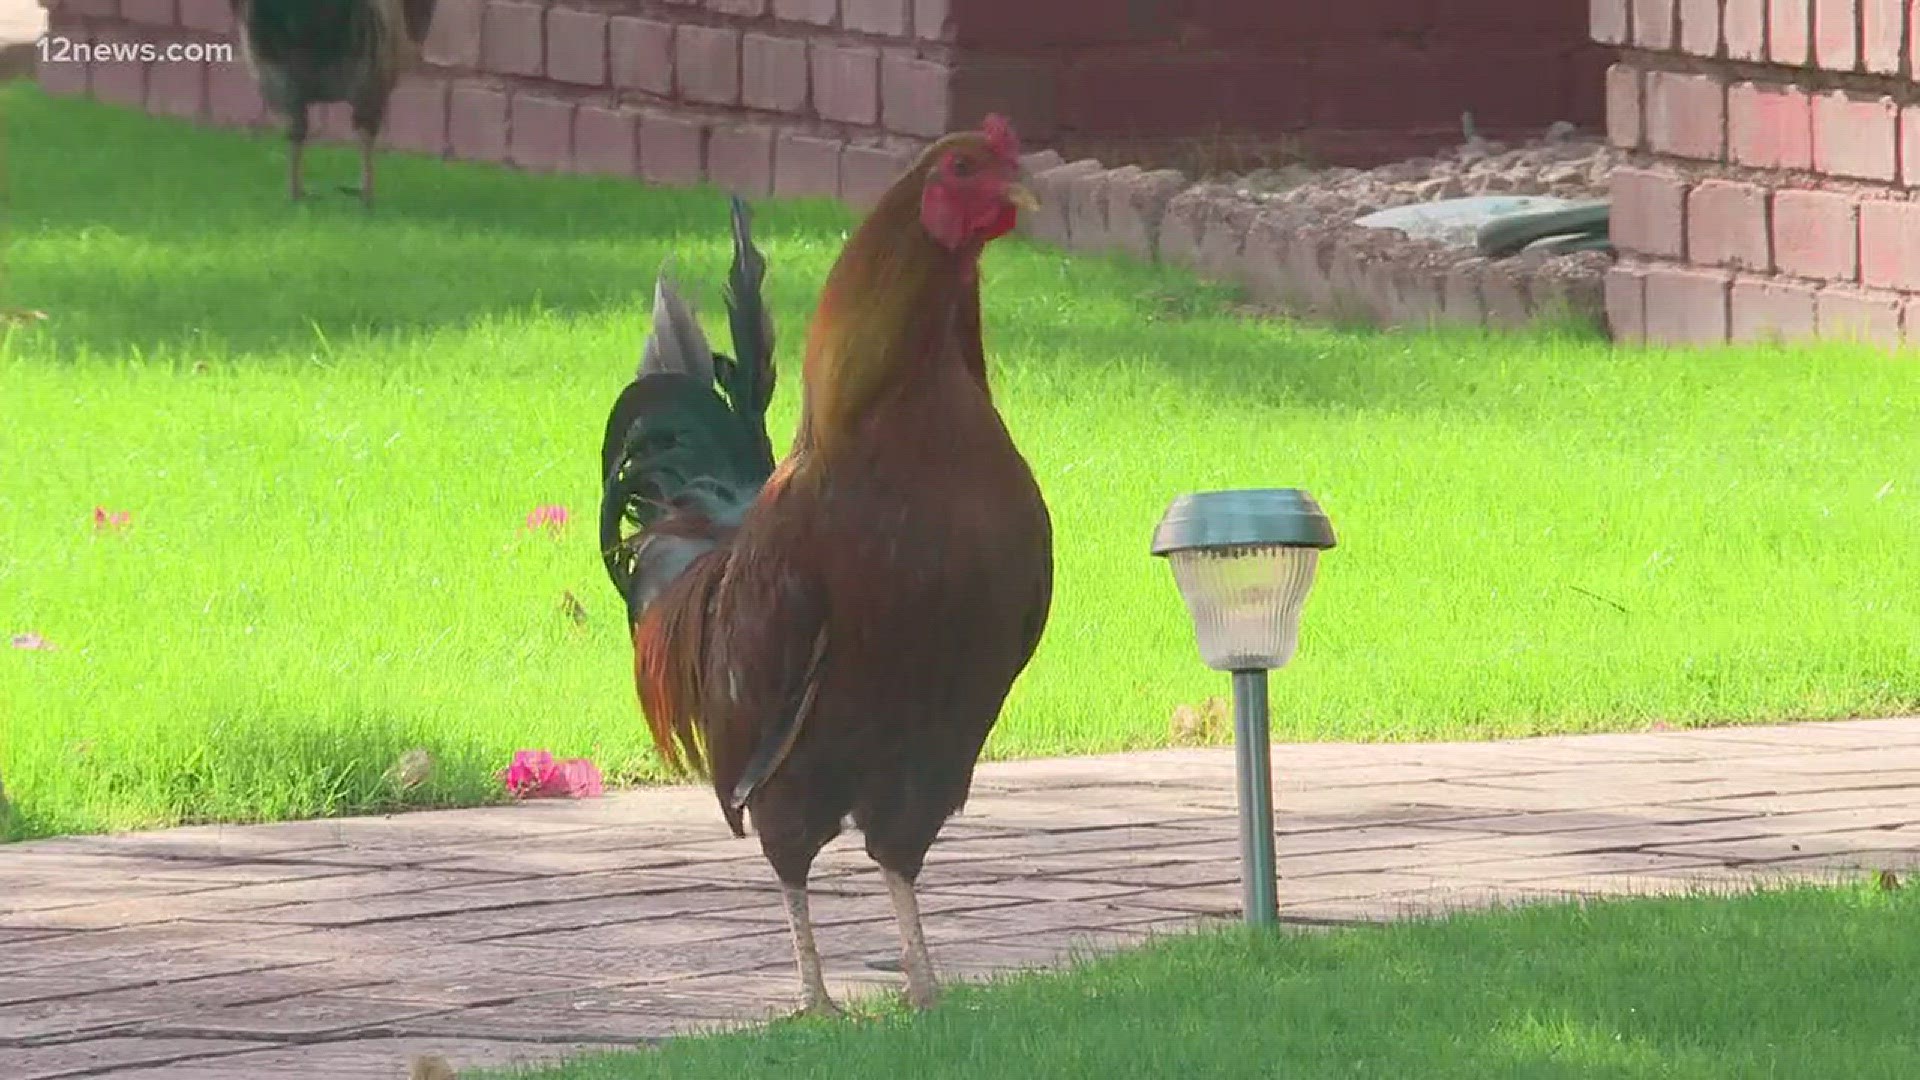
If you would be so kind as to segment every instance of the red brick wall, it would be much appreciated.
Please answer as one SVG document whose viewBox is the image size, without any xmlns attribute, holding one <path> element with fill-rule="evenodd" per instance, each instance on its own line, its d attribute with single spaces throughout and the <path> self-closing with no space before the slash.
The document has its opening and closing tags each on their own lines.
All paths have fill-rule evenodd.
<svg viewBox="0 0 1920 1080">
<path fill-rule="evenodd" d="M 1910 201 L 1909 189 L 1920 184 L 1920 100 L 1911 78 L 1920 72 L 1920 4 L 1913 0 L 1593 0 L 1591 27 L 1595 40 L 1625 47 L 1606 79 L 1610 139 L 1636 154 L 1613 180 L 1613 233 L 1623 259 L 1607 279 L 1608 313 L 1617 337 L 1665 342 L 1711 342 L 1768 338 L 1859 337 L 1892 345 L 1920 336 L 1920 205 Z"/>
<path fill-rule="evenodd" d="M 1361 164 L 1458 139 L 1461 112 L 1471 110 L 1483 131 L 1538 130 L 1557 118 L 1598 125 L 1606 49 L 1587 44 L 1578 0 L 698 0 L 440 0 L 423 70 L 397 91 L 384 141 L 395 147 L 537 168 L 613 172 L 673 183 L 707 178 L 747 194 L 837 194 L 858 204 L 881 189 L 926 139 L 997 110 L 1011 114 L 1031 146 L 1196 165 L 1195 143 L 1219 146 L 1300 140 L 1330 160 Z M 43 65 L 46 87 L 222 124 L 268 123 L 243 62 L 228 64 Z M 229 0 L 47 0 L 55 35 L 158 43 L 227 40 Z M 346 137 L 345 117 L 336 109 L 319 124 L 320 137 Z"/>
</svg>

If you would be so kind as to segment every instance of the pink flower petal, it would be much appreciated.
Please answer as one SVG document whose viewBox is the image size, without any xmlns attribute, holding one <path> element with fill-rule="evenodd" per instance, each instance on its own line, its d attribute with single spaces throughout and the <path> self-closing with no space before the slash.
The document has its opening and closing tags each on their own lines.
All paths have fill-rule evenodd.
<svg viewBox="0 0 1920 1080">
<path fill-rule="evenodd" d="M 514 798 L 587 798 L 601 795 L 604 790 L 602 775 L 589 759 L 579 758 L 557 763 L 549 752 L 542 750 L 522 750 L 515 754 L 512 764 L 499 774 L 502 783 Z"/>
<path fill-rule="evenodd" d="M 125 528 L 130 522 L 132 514 L 128 511 L 109 511 L 104 507 L 96 505 L 93 509 L 93 524 L 96 532 L 113 532 Z"/>
<path fill-rule="evenodd" d="M 597 797 L 603 794 L 604 788 L 602 777 L 598 769 L 589 759 L 570 759 L 559 766 L 560 781 L 563 786 L 565 795 L 576 799 Z"/>
<path fill-rule="evenodd" d="M 12 648 L 35 651 L 55 651 L 55 646 L 35 631 L 13 635 L 11 639 Z"/>
</svg>

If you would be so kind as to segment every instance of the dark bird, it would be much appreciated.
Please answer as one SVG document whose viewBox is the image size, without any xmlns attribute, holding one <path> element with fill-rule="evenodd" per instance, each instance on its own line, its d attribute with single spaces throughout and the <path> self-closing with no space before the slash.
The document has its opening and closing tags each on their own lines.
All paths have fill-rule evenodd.
<svg viewBox="0 0 1920 1080">
<path fill-rule="evenodd" d="M 735 260 L 727 295 L 736 359 L 715 356 L 668 287 L 657 288 L 656 324 L 638 375 L 613 408 L 604 449 L 603 551 L 632 620 L 637 691 L 657 747 L 670 764 L 709 776 L 728 826 L 742 837 L 748 817 L 782 887 L 807 1011 L 833 1014 L 809 915 L 807 883 L 815 855 L 851 822 L 882 872 L 897 916 L 909 1003 L 928 1008 L 938 995 L 913 884 L 944 821 L 965 804 L 977 758 L 1012 685 L 1037 649 L 1052 595 L 1051 523 L 1039 487 L 991 399 L 981 333 L 978 264 L 984 245 L 1014 229 L 1017 210 L 1036 205 L 1019 178 L 1018 139 L 1004 119 L 989 117 L 982 131 L 953 134 L 933 143 L 861 224 L 833 267 L 806 337 L 801 425 L 789 454 L 775 469 L 763 421 L 773 382 L 771 327 L 758 294 L 764 265 L 750 238 L 744 205 L 734 202 Z"/>
<path fill-rule="evenodd" d="M 385 119 L 389 98 L 402 72 L 416 58 L 430 26 L 435 0 L 231 0 L 243 47 L 267 104 L 287 122 L 289 145 L 289 196 L 296 201 L 303 197 L 302 161 L 311 104 L 347 102 L 362 151 L 360 198 L 370 208 L 374 199 L 373 146 Z"/>
</svg>

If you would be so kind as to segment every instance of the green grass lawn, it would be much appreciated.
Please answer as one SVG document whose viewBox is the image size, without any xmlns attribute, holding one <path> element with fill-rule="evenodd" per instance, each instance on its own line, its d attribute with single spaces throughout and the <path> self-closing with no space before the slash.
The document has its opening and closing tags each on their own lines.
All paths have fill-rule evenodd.
<svg viewBox="0 0 1920 1080">
<path fill-rule="evenodd" d="M 1920 994 L 1911 975 L 1920 964 L 1919 905 L 1912 890 L 1889 894 L 1851 888 L 1770 892 L 1730 899 L 1687 898 L 1534 908 L 1323 934 L 1255 937 L 1243 931 L 1183 938 L 1054 974 L 1024 976 L 995 985 L 954 989 L 939 1009 L 920 1017 L 889 1010 L 847 1023 L 786 1022 L 764 1031 L 670 1041 L 655 1051 L 582 1060 L 559 1068 L 511 1073 L 528 1080 L 599 1080 L 784 1078 L 1173 1077 L 1401 1078 L 1479 1080 L 1498 1078 L 1909 1078 L 1920 1073 Z"/>
<path fill-rule="evenodd" d="M 658 776 L 631 694 L 627 639 L 590 530 L 600 425 L 638 355 L 655 269 L 672 254 L 719 340 L 727 220 L 721 196 L 392 156 L 383 163 L 383 205 L 370 216 L 342 194 L 294 208 L 283 201 L 283 140 L 201 130 L 14 88 L 3 91 L 9 231 L 1 306 L 49 314 L 0 336 L 0 634 L 40 633 L 55 650 L 0 649 L 0 773 L 16 806 L 8 837 L 178 822 L 339 813 L 394 805 L 381 775 L 403 750 L 428 748 L 440 767 L 411 805 L 485 800 L 515 747 L 591 755 L 619 782 Z M 1276 730 L 1282 738 L 1416 739 L 1892 713 L 1920 705 L 1920 593 L 1911 587 L 1920 515 L 1920 363 L 1860 349 L 1620 351 L 1582 334 L 1374 334 L 1245 321 L 1188 276 L 1006 242 L 988 255 L 985 306 L 997 394 L 1054 508 L 1060 577 L 1051 629 L 990 747 L 1000 757 L 1160 745 L 1173 707 L 1226 688 L 1200 665 L 1169 573 L 1145 552 L 1152 526 L 1177 492 L 1227 486 L 1302 485 L 1320 498 L 1341 533 L 1307 609 L 1300 657 L 1274 684 Z M 791 432 L 804 319 L 851 218 L 829 203 L 766 203 L 759 220 L 781 340 L 775 440 Z M 355 175 L 351 150 L 312 153 L 314 190 Z M 526 515 L 545 503 L 569 507 L 576 525 L 558 537 L 527 532 Z M 124 531 L 96 535 L 94 507 L 131 515 Z M 585 603 L 584 630 L 561 614 L 566 591 Z"/>
</svg>

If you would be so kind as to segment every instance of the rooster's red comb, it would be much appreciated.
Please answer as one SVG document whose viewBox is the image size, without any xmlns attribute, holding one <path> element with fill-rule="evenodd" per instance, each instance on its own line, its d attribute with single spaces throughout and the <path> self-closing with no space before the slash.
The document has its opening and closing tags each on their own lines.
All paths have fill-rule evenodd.
<svg viewBox="0 0 1920 1080">
<path fill-rule="evenodd" d="M 988 147 L 997 154 L 1010 160 L 1017 159 L 1020 153 L 1020 142 L 1011 122 L 1003 115 L 996 113 L 987 115 L 983 122 L 982 129 Z"/>
</svg>

